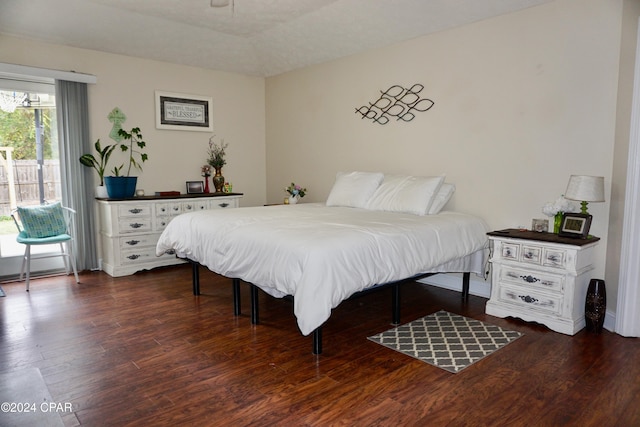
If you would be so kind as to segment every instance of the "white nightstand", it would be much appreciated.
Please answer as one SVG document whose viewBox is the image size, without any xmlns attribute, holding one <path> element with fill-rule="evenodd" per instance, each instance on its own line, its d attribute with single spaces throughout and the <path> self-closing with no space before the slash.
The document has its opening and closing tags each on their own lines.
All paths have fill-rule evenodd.
<svg viewBox="0 0 640 427">
<path fill-rule="evenodd" d="M 486 306 L 486 313 L 498 317 L 514 317 L 543 324 L 555 331 L 570 335 L 574 335 L 585 326 L 584 310 L 586 293 L 590 277 L 586 274 L 593 269 L 593 254 L 599 238 L 576 239 L 561 237 L 555 234 L 508 229 L 488 233 L 492 248 L 490 261 L 492 265 L 492 286 L 491 297 Z"/>
</svg>

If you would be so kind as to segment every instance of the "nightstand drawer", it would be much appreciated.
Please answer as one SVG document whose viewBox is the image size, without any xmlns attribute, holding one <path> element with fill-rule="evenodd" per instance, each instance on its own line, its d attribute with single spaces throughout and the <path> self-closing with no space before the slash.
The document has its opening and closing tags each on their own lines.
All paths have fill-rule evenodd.
<svg viewBox="0 0 640 427">
<path fill-rule="evenodd" d="M 503 286 L 500 289 L 498 299 L 501 301 L 519 306 L 551 314 L 560 314 L 562 305 L 562 296 L 547 295 L 547 294 L 522 287 Z"/>
<path fill-rule="evenodd" d="M 562 292 L 564 285 L 564 276 L 559 274 L 555 274 L 528 269 L 514 268 L 510 266 L 503 266 L 500 268 L 499 281 L 501 282 L 510 283 L 531 288 L 536 288 L 554 292 Z"/>
</svg>

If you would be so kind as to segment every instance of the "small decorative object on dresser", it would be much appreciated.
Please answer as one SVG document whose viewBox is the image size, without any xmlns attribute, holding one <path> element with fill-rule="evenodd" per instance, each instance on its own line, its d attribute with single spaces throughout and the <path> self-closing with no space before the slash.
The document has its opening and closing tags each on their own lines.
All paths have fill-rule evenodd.
<svg viewBox="0 0 640 427">
<path fill-rule="evenodd" d="M 206 193 L 204 190 L 204 185 L 202 181 L 187 181 L 186 184 L 187 194 L 199 194 Z"/>
<path fill-rule="evenodd" d="M 208 160 L 208 164 L 215 169 L 215 173 L 212 179 L 216 193 L 222 193 L 224 187 L 225 179 L 221 172 L 222 168 L 226 163 L 226 159 L 225 158 L 226 154 L 225 150 L 229 145 L 224 143 L 224 139 L 221 140 L 220 144 L 215 143 L 215 134 L 209 138 Z"/>
<path fill-rule="evenodd" d="M 491 295 L 485 310 L 487 314 L 499 317 L 514 317 L 543 324 L 555 331 L 570 335 L 573 335 L 586 326 L 583 305 L 587 294 L 588 280 L 588 272 L 593 269 L 593 257 L 599 238 L 591 237 L 584 239 L 567 238 L 555 234 L 507 229 L 488 233 L 492 248 L 490 261 L 492 265 L 492 282 Z"/>
<path fill-rule="evenodd" d="M 588 286 L 585 304 L 585 319 L 587 332 L 588 331 L 596 333 L 600 333 L 602 330 L 606 313 L 606 292 L 605 281 L 600 279 L 591 279 Z"/>
<path fill-rule="evenodd" d="M 207 164 L 202 166 L 201 170 L 201 174 L 204 178 L 204 193 L 208 193 L 210 192 L 209 183 L 209 178 L 211 175 L 211 166 Z"/>
</svg>

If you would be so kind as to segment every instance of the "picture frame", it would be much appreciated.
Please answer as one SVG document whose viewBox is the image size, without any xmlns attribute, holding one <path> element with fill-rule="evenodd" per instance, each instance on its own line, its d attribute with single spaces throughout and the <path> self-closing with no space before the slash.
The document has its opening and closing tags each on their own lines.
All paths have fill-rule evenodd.
<svg viewBox="0 0 640 427">
<path fill-rule="evenodd" d="M 532 226 L 531 230 L 537 232 L 548 232 L 549 228 L 549 221 L 546 219 L 533 219 L 532 222 Z"/>
<path fill-rule="evenodd" d="M 558 235 L 562 237 L 568 237 L 585 239 L 588 235 L 592 220 L 592 215 L 579 213 L 565 213 L 561 225 Z"/>
<path fill-rule="evenodd" d="M 202 181 L 187 181 L 186 184 L 187 194 L 200 194 L 204 193 L 204 182 Z"/>
<path fill-rule="evenodd" d="M 212 113 L 212 98 L 204 96 L 191 95 L 159 91 L 155 91 L 156 125 L 156 129 L 167 130 L 200 131 L 205 132 L 213 132 Z"/>
</svg>

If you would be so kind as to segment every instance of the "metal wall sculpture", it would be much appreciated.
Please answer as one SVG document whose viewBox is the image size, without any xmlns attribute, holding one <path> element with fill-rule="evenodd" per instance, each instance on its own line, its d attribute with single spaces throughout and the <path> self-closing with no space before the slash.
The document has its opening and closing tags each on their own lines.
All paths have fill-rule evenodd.
<svg viewBox="0 0 640 427">
<path fill-rule="evenodd" d="M 407 122 L 413 120 L 415 116 L 414 112 L 423 112 L 428 110 L 435 104 L 432 100 L 425 98 L 420 98 L 419 94 L 425 87 L 420 84 L 415 84 L 410 88 L 404 88 L 399 85 L 394 85 L 385 91 L 381 92 L 381 96 L 374 102 L 369 104 L 369 106 L 362 106 L 356 109 L 356 113 L 361 114 L 363 119 L 366 118 L 371 120 L 376 123 L 383 125 L 388 123 L 391 117 L 395 117 L 396 121 L 401 120 Z"/>
</svg>

